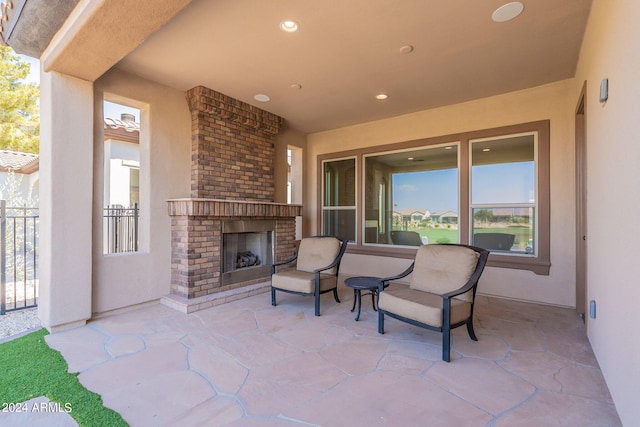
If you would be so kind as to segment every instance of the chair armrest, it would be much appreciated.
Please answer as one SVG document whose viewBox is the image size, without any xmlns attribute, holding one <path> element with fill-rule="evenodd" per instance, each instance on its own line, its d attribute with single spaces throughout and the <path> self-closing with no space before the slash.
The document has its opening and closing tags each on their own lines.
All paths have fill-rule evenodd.
<svg viewBox="0 0 640 427">
<path fill-rule="evenodd" d="M 276 268 L 276 266 L 279 266 L 291 263 L 297 260 L 298 253 L 296 252 L 292 257 L 284 261 L 278 262 L 271 265 L 271 273 L 272 275 L 275 274 Z"/>
<path fill-rule="evenodd" d="M 378 288 L 380 292 L 383 291 L 386 286 L 388 286 L 390 281 L 397 280 L 405 277 L 412 273 L 414 268 L 415 262 L 413 262 L 406 270 L 401 273 L 397 275 L 379 279 L 379 283 Z"/>
<path fill-rule="evenodd" d="M 319 273 L 326 270 L 330 269 L 339 265 L 344 254 L 345 253 L 348 242 L 349 241 L 339 238 L 338 238 L 341 242 L 341 247 L 339 253 L 333 261 L 332 263 L 327 266 L 314 270 L 314 273 Z M 337 276 L 337 271 L 336 274 Z"/>
<path fill-rule="evenodd" d="M 477 284 L 479 277 L 474 278 L 475 274 L 471 276 L 471 277 L 462 287 L 458 289 L 441 295 L 442 299 L 449 299 L 456 296 L 463 294 L 467 292 L 477 285 Z"/>
<path fill-rule="evenodd" d="M 460 288 L 456 290 L 440 295 L 444 299 L 449 299 L 458 295 L 464 294 L 476 286 L 487 262 L 489 251 L 483 250 L 480 252 L 480 256 L 476 268 L 473 273 L 465 284 Z"/>
</svg>

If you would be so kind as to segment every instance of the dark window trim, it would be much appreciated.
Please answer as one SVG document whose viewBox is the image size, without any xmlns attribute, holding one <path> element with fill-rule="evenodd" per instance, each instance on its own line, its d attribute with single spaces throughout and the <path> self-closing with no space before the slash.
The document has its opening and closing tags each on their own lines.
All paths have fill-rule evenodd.
<svg viewBox="0 0 640 427">
<path fill-rule="evenodd" d="M 537 185 L 538 209 L 538 253 L 536 257 L 491 253 L 487 265 L 493 267 L 528 270 L 540 275 L 549 275 L 550 263 L 550 120 L 543 120 L 531 122 L 487 129 L 407 141 L 319 155 L 317 159 L 318 180 L 319 186 L 317 215 L 318 220 L 317 231 L 320 235 L 322 231 L 322 161 L 351 157 L 356 157 L 356 220 L 357 224 L 356 235 L 356 242 L 349 245 L 347 253 L 411 259 L 415 257 L 416 249 L 406 248 L 395 248 L 391 246 L 381 246 L 363 245 L 363 227 L 359 226 L 362 215 L 363 173 L 363 159 L 365 155 L 390 151 L 421 147 L 453 142 L 460 142 L 459 155 L 459 191 L 459 237 L 461 243 L 468 244 L 470 223 L 469 216 L 470 205 L 469 188 L 469 140 L 504 136 L 521 133 L 538 132 Z"/>
</svg>

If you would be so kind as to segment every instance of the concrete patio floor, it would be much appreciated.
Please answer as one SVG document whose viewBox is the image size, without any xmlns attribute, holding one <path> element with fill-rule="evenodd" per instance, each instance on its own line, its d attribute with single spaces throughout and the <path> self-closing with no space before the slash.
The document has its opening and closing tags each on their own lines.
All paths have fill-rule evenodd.
<svg viewBox="0 0 640 427">
<path fill-rule="evenodd" d="M 387 318 L 384 336 L 377 333 L 377 314 L 371 310 L 370 298 L 363 298 L 363 311 L 359 322 L 353 321 L 351 289 L 340 288 L 341 305 L 329 294 L 323 295 L 320 318 L 313 315 L 313 299 L 278 292 L 278 307 L 271 307 L 269 294 L 262 294 L 187 315 L 158 304 L 94 320 L 83 327 L 47 336 L 48 345 L 60 351 L 83 385 L 101 395 L 105 405 L 119 412 L 132 426 L 273 426 L 277 425 L 362 426 L 619 426 L 620 421 L 584 331 L 585 327 L 573 310 L 478 296 L 475 327 L 479 342 L 470 341 L 463 327 L 453 332 L 452 363 L 441 362 L 441 335 Z"/>
</svg>

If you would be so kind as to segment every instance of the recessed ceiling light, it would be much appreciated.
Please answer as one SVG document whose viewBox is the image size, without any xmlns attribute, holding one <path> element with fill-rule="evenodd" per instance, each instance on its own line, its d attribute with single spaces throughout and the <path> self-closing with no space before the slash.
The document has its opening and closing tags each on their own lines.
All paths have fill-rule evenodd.
<svg viewBox="0 0 640 427">
<path fill-rule="evenodd" d="M 286 32 L 295 32 L 299 30 L 299 25 L 296 21 L 286 20 L 281 22 L 280 21 L 279 27 L 280 25 L 280 29 Z"/>
<path fill-rule="evenodd" d="M 414 49 L 414 47 L 410 45 L 404 45 L 406 46 L 402 46 L 399 50 L 400 53 L 407 54 L 411 53 Z"/>
<path fill-rule="evenodd" d="M 408 157 L 407 160 L 411 160 L 410 161 L 414 160 L 414 157 Z"/>
<path fill-rule="evenodd" d="M 388 95 L 384 93 L 380 93 L 376 95 L 375 98 L 379 100 L 386 100 L 388 97 Z"/>
<path fill-rule="evenodd" d="M 513 19 L 522 13 L 524 9 L 523 3 L 519 2 L 510 2 L 500 7 L 494 11 L 492 15 L 492 19 L 496 22 L 505 22 Z"/>
<path fill-rule="evenodd" d="M 254 97 L 255 100 L 261 102 L 266 102 L 270 101 L 270 97 L 268 95 L 262 94 L 256 94 Z"/>
</svg>

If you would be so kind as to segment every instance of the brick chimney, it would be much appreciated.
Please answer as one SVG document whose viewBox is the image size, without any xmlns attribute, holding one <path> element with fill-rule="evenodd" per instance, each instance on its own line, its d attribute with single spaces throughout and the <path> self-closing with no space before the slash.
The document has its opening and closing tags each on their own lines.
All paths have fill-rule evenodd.
<svg viewBox="0 0 640 427">
<path fill-rule="evenodd" d="M 172 253 L 171 294 L 163 299 L 163 303 L 179 310 L 189 312 L 216 305 L 215 301 L 228 301 L 268 290 L 268 275 L 246 282 L 228 284 L 222 280 L 223 222 L 242 220 L 272 221 L 274 225 L 274 257 L 276 261 L 287 259 L 295 252 L 295 217 L 301 215 L 302 206 L 274 203 L 274 139 L 285 122 L 281 117 L 202 86 L 197 86 L 187 92 L 186 97 L 191 114 L 192 126 L 192 158 L 190 199 L 169 200 L 169 213 L 171 217 Z M 228 296 L 229 292 L 237 290 L 236 297 Z"/>
</svg>

